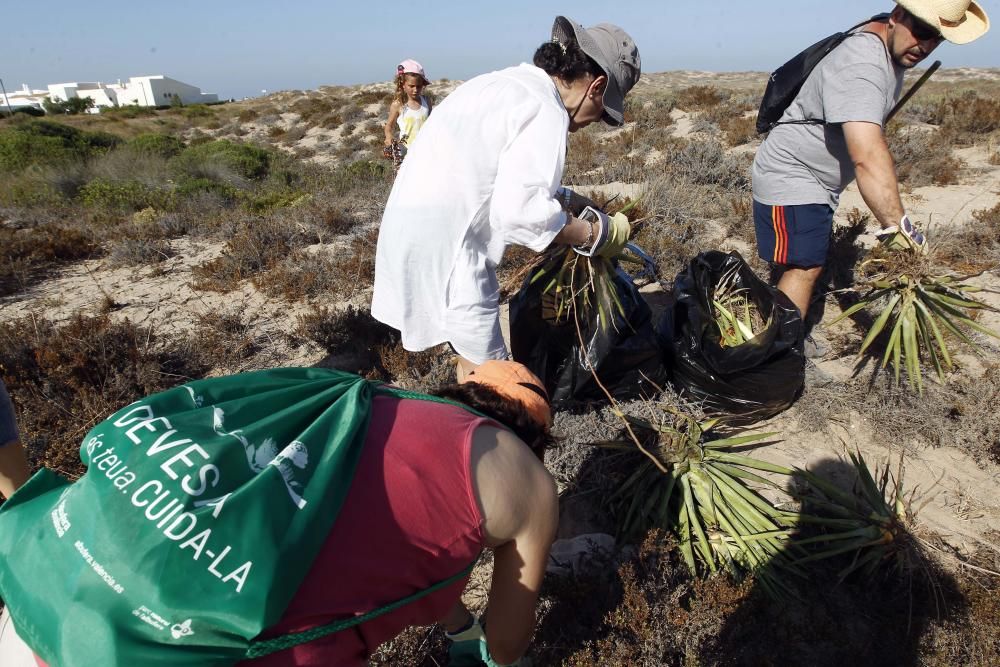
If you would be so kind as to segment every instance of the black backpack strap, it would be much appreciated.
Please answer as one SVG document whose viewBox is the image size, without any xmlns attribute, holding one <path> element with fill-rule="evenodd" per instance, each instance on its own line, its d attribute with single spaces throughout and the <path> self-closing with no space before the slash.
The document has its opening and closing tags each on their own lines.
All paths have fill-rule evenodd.
<svg viewBox="0 0 1000 667">
<path fill-rule="evenodd" d="M 849 37 L 854 35 L 856 30 L 872 22 L 880 22 L 888 20 L 890 13 L 880 13 L 853 26 L 838 34 L 841 38 L 824 54 L 824 57 L 845 41 Z M 803 124 L 816 125 L 821 125 L 826 124 L 826 121 L 821 119 L 800 119 L 802 120 L 779 121 L 775 122 L 771 125 L 771 129 L 779 125 Z"/>
<path fill-rule="evenodd" d="M 416 601 L 423 597 L 457 582 L 470 574 L 477 561 L 475 560 L 463 570 L 446 579 L 401 599 L 361 615 L 336 621 L 301 632 L 288 634 L 264 640 L 252 642 L 246 653 L 246 659 L 257 658 L 312 641 L 368 621 Z"/>
</svg>

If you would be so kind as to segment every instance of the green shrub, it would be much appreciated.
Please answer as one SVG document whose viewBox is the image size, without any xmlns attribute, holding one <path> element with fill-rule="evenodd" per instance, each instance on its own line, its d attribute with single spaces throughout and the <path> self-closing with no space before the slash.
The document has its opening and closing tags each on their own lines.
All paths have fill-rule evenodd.
<svg viewBox="0 0 1000 667">
<path fill-rule="evenodd" d="M 175 195 L 180 199 L 189 199 L 201 194 L 208 193 L 219 195 L 228 202 L 234 201 L 239 194 L 239 190 L 233 186 L 210 179 L 202 177 L 194 178 L 189 177 L 181 180 L 178 184 L 174 191 Z"/>
<path fill-rule="evenodd" d="M 103 132 L 85 132 L 62 123 L 38 119 L 28 119 L 13 123 L 0 131 L 0 171 L 18 172 L 35 165 L 55 165 L 86 159 L 122 143 L 122 139 L 115 135 Z"/>
<path fill-rule="evenodd" d="M 330 179 L 330 185 L 335 192 L 342 193 L 361 187 L 385 180 L 386 176 L 390 171 L 388 162 L 379 162 L 368 160 L 358 160 L 337 168 Z"/>
<path fill-rule="evenodd" d="M 152 116 L 156 115 L 156 110 L 152 107 L 145 107 L 133 104 L 114 107 L 102 107 L 99 114 L 122 118 L 134 118 L 142 116 Z"/>
<path fill-rule="evenodd" d="M 291 105 L 290 111 L 298 114 L 304 123 L 311 124 L 317 119 L 327 115 L 333 111 L 333 107 L 329 100 L 316 97 L 309 97 L 298 100 Z"/>
<path fill-rule="evenodd" d="M 128 148 L 135 152 L 150 155 L 156 155 L 165 158 L 171 158 L 181 153 L 185 147 L 183 141 L 175 137 L 169 135 L 148 133 L 139 135 L 135 137 L 128 142 Z"/>
<path fill-rule="evenodd" d="M 366 106 L 375 103 L 387 104 L 391 102 L 392 98 L 392 93 L 373 91 L 365 91 L 353 95 L 353 100 L 357 105 Z"/>
<path fill-rule="evenodd" d="M 301 201 L 306 194 L 302 192 L 294 191 L 277 192 L 273 191 L 256 194 L 243 195 L 243 207 L 250 212 L 257 214 L 263 214 L 271 212 L 277 209 L 294 205 Z"/>
<path fill-rule="evenodd" d="M 214 112 L 203 104 L 194 104 L 187 106 L 181 106 L 181 114 L 190 119 L 214 117 Z"/>
<path fill-rule="evenodd" d="M 90 97 L 76 98 L 71 98 L 64 101 L 53 100 L 47 96 L 43 102 L 43 106 L 47 114 L 69 114 L 73 115 L 87 112 L 95 106 L 94 100 Z"/>
<path fill-rule="evenodd" d="M 29 207 L 55 203 L 62 199 L 60 192 L 41 174 L 29 172 L 0 176 L 0 205 L 17 207 L 22 206 Z"/>
<path fill-rule="evenodd" d="M 16 117 L 19 113 L 22 117 L 44 117 L 45 113 L 44 110 L 35 107 L 26 106 L 22 107 L 14 108 L 12 113 L 5 109 L 0 109 L 0 118 Z"/>
<path fill-rule="evenodd" d="M 137 181 L 113 182 L 98 179 L 86 184 L 80 191 L 79 199 L 85 206 L 112 210 L 137 211 L 150 207 L 157 209 L 169 208 L 172 193 L 166 191 L 149 187 Z"/>
<path fill-rule="evenodd" d="M 184 174 L 194 177 L 211 177 L 221 167 L 247 179 L 260 180 L 267 176 L 270 169 L 272 157 L 268 150 L 252 145 L 225 140 L 217 140 L 189 146 L 173 159 L 175 168 Z"/>
</svg>

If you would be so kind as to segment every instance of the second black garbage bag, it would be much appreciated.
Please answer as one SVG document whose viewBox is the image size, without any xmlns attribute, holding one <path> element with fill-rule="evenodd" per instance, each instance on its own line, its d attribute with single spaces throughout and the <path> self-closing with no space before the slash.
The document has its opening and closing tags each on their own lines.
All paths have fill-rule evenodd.
<svg viewBox="0 0 1000 667">
<path fill-rule="evenodd" d="M 803 325 L 797 309 L 785 295 L 759 278 L 738 252 L 709 251 L 700 254 L 677 276 L 673 286 L 671 301 L 658 327 L 663 343 L 673 386 L 712 414 L 726 415 L 729 423 L 746 424 L 769 417 L 789 407 L 800 394 L 804 381 Z M 753 303 L 765 324 L 757 334 L 742 344 L 734 345 L 724 343 L 717 320 L 716 289 L 724 279 Z"/>
</svg>

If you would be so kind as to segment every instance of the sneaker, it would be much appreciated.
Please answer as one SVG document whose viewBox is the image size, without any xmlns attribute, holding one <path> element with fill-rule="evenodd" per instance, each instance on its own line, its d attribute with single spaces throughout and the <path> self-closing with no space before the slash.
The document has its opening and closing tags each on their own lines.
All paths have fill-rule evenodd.
<svg viewBox="0 0 1000 667">
<path fill-rule="evenodd" d="M 807 359 L 823 359 L 830 351 L 830 345 L 824 338 L 818 338 L 813 335 L 808 335 L 804 341 L 804 354 Z"/>
</svg>

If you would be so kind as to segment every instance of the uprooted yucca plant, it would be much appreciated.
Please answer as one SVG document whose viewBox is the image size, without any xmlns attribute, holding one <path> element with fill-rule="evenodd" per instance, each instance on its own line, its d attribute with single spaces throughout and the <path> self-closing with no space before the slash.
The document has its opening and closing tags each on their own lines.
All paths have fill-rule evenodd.
<svg viewBox="0 0 1000 667">
<path fill-rule="evenodd" d="M 874 247 L 858 268 L 858 286 L 866 291 L 858 302 L 843 312 L 832 324 L 869 307 L 877 308 L 880 312 L 862 342 L 859 355 L 864 355 L 883 331 L 889 335 L 881 361 L 882 368 L 892 363 L 896 383 L 904 366 L 910 383 L 922 394 L 921 362 L 930 362 L 940 381 L 944 381 L 945 370 L 953 368 L 948 338 L 953 336 L 980 351 L 970 336 L 971 329 L 1000 339 L 1000 334 L 978 323 L 974 315 L 977 310 L 997 310 L 969 295 L 983 289 L 965 282 L 971 276 L 957 277 L 935 267 L 932 252 L 918 252 L 904 234 L 897 233 L 886 241 Z"/>
<path fill-rule="evenodd" d="M 918 538 L 913 534 L 915 510 L 913 506 L 915 493 L 904 495 L 902 456 L 895 475 L 891 473 L 888 464 L 873 474 L 861 452 L 848 454 L 857 477 L 853 489 L 848 491 L 809 471 L 797 471 L 809 487 L 809 494 L 802 499 L 814 514 L 827 518 L 823 532 L 795 541 L 798 546 L 810 548 L 810 555 L 798 559 L 799 563 L 823 560 L 846 554 L 851 558 L 841 570 L 838 577 L 842 580 L 856 571 L 868 576 L 876 574 L 882 566 L 888 565 L 898 572 L 907 574 L 923 563 L 923 553 L 919 547 Z"/>
<path fill-rule="evenodd" d="M 713 440 L 720 419 L 710 419 L 702 422 L 670 406 L 657 407 L 650 404 L 650 419 L 622 415 L 629 437 L 618 441 L 599 443 L 606 447 L 628 450 L 640 449 L 646 458 L 624 482 L 610 500 L 620 508 L 622 533 L 633 538 L 654 527 L 672 531 L 677 535 L 684 560 L 692 573 L 726 571 L 737 576 L 752 572 L 769 592 L 779 597 L 789 592 L 786 574 L 800 574 L 789 555 L 791 537 L 799 520 L 798 512 L 779 509 L 769 502 L 752 485 L 780 488 L 757 472 L 765 472 L 789 475 L 793 470 L 735 453 L 732 448 L 764 440 L 774 433 L 728 434 Z"/>
</svg>

